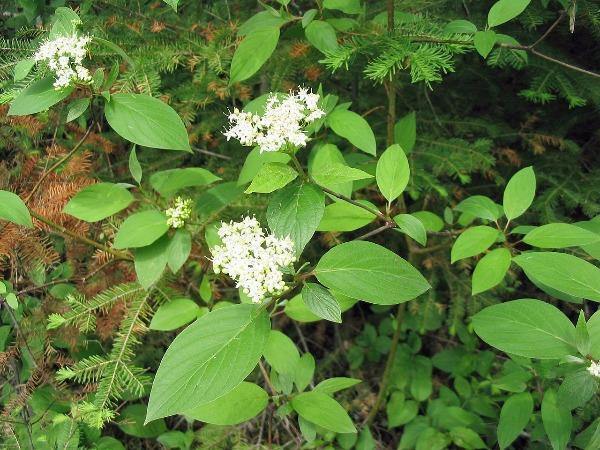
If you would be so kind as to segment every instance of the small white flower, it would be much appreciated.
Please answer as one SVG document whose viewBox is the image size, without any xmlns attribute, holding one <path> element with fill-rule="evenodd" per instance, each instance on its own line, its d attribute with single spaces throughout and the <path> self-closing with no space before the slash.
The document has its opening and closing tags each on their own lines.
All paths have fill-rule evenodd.
<svg viewBox="0 0 600 450">
<path fill-rule="evenodd" d="M 236 281 L 236 287 L 241 288 L 255 303 L 259 303 L 268 295 L 277 294 L 285 288 L 282 269 L 295 262 L 293 241 L 288 237 L 282 239 L 272 235 L 266 235 L 254 217 L 246 217 L 239 222 L 222 223 L 218 233 L 223 243 L 212 248 L 214 272 L 218 273 L 223 272 Z"/>
<path fill-rule="evenodd" d="M 167 216 L 167 223 L 169 227 L 174 228 L 180 228 L 184 226 L 186 220 L 190 217 L 192 210 L 192 201 L 189 199 L 182 199 L 181 197 L 177 197 L 174 203 L 174 207 L 167 209 L 165 212 Z"/>
<path fill-rule="evenodd" d="M 34 55 L 34 60 L 38 62 L 45 62 L 50 70 L 54 71 L 55 77 L 54 87 L 57 89 L 70 85 L 73 81 L 89 81 L 91 78 L 89 71 L 82 64 L 84 58 L 86 54 L 87 45 L 91 39 L 89 36 L 81 36 L 74 34 L 70 36 L 61 36 L 49 41 L 43 42 Z"/>
<path fill-rule="evenodd" d="M 588 372 L 592 375 L 600 378 L 600 361 L 592 361 L 591 365 L 587 368 Z"/>
<path fill-rule="evenodd" d="M 304 130 L 308 124 L 324 116 L 325 112 L 318 108 L 319 95 L 311 92 L 306 88 L 299 88 L 298 92 L 291 92 L 282 98 L 272 93 L 268 99 L 265 108 L 265 113 L 261 116 L 246 112 L 240 111 L 236 108 L 228 117 L 231 126 L 224 134 L 228 140 L 233 139 L 239 140 L 241 144 L 247 146 L 258 145 L 261 153 L 277 151 L 288 144 L 298 147 L 304 147 L 309 139 Z"/>
</svg>

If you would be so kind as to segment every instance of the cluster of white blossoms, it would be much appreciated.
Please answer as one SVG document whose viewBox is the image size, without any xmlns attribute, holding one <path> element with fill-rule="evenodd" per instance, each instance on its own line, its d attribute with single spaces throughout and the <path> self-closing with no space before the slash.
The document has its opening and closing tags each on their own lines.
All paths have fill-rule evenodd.
<svg viewBox="0 0 600 450">
<path fill-rule="evenodd" d="M 295 92 L 291 92 L 283 97 L 273 94 L 268 98 L 265 108 L 265 112 L 262 116 L 241 111 L 236 108 L 228 116 L 231 127 L 224 133 L 228 141 L 232 138 L 239 140 L 241 144 L 247 146 L 258 145 L 261 153 L 277 151 L 288 144 L 298 147 L 302 147 L 306 145 L 308 137 L 303 128 L 312 122 L 324 116 L 325 112 L 318 107 L 319 95 L 312 93 L 308 88 L 300 88 Z"/>
<path fill-rule="evenodd" d="M 600 378 L 600 361 L 592 361 L 591 365 L 587 368 L 588 372 L 592 375 Z"/>
<path fill-rule="evenodd" d="M 86 48 L 91 39 L 89 36 L 81 36 L 74 34 L 70 36 L 62 36 L 55 39 L 44 42 L 35 53 L 34 58 L 35 62 L 45 62 L 54 73 L 56 78 L 53 86 L 57 89 L 70 85 L 74 81 L 89 81 L 91 78 L 89 71 L 81 64 L 86 54 Z"/>
<path fill-rule="evenodd" d="M 192 210 L 192 201 L 189 199 L 182 199 L 182 197 L 176 197 L 173 208 L 169 208 L 164 212 L 167 216 L 167 223 L 169 227 L 174 228 L 180 228 L 184 226 L 186 220 L 190 217 Z"/>
<path fill-rule="evenodd" d="M 288 237 L 282 239 L 265 233 L 258 222 L 254 217 L 246 217 L 240 222 L 222 223 L 218 233 L 223 243 L 212 248 L 214 272 L 218 273 L 223 272 L 236 281 L 236 287 L 241 287 L 243 291 L 254 303 L 259 303 L 269 294 L 277 294 L 285 288 L 282 269 L 295 262 L 293 241 Z"/>
</svg>

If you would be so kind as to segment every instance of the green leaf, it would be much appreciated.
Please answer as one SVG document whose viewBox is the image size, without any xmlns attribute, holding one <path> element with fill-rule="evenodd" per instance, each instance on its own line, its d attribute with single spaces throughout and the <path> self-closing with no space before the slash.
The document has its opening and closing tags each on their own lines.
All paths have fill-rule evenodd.
<svg viewBox="0 0 600 450">
<path fill-rule="evenodd" d="M 279 28 L 288 21 L 272 9 L 266 11 L 262 11 L 252 16 L 241 25 L 238 30 L 238 36 L 245 36 L 256 31 L 263 29 L 275 27 Z"/>
<path fill-rule="evenodd" d="M 313 390 L 312 392 L 302 393 L 294 397 L 291 401 L 291 405 L 298 414 L 305 419 L 330 431 L 338 433 L 356 433 L 356 429 L 347 413 L 341 405 L 328 395 L 314 391 Z"/>
<path fill-rule="evenodd" d="M 420 433 L 416 445 L 415 450 L 442 450 L 447 448 L 449 441 L 448 437 L 444 434 L 432 427 L 428 427 Z"/>
<path fill-rule="evenodd" d="M 339 200 L 325 207 L 323 216 L 317 228 L 318 231 L 352 231 L 362 227 L 372 222 L 376 217 L 374 214 L 360 207 L 343 200 Z M 359 200 L 358 202 L 376 209 L 375 205 L 365 200 Z"/>
<path fill-rule="evenodd" d="M 413 150 L 416 140 L 416 113 L 412 111 L 401 118 L 394 126 L 394 141 L 408 154 Z"/>
<path fill-rule="evenodd" d="M 319 281 L 328 288 L 338 291 L 347 296 L 372 303 L 386 305 L 402 303 L 413 299 L 430 289 L 430 285 L 420 273 L 411 265 L 399 256 L 387 249 L 377 244 L 363 241 L 354 241 L 335 246 L 331 249 L 321 258 L 314 271 Z"/>
<path fill-rule="evenodd" d="M 497 220 L 502 214 L 502 209 L 488 197 L 481 195 L 476 195 L 467 198 L 459 203 L 454 209 L 461 212 L 483 219 L 491 221 Z"/>
<path fill-rule="evenodd" d="M 474 35 L 474 41 L 473 39 L 474 46 L 478 53 L 485 59 L 489 54 L 493 48 L 497 40 L 497 34 L 492 30 L 486 30 L 484 31 L 477 31 Z"/>
<path fill-rule="evenodd" d="M 243 81 L 249 78 L 257 72 L 269 58 L 277 46 L 280 34 L 279 25 L 255 29 L 247 33 L 245 37 L 236 50 L 231 63 L 229 85 Z"/>
<path fill-rule="evenodd" d="M 80 117 L 88 108 L 90 104 L 90 98 L 80 98 L 73 101 L 69 104 L 67 108 L 67 112 L 66 123 L 70 122 Z"/>
<path fill-rule="evenodd" d="M 192 238 L 190 232 L 182 228 L 180 228 L 175 231 L 169 242 L 167 261 L 169 267 L 173 273 L 179 272 L 179 270 L 187 260 L 190 254 L 192 245 Z"/>
<path fill-rule="evenodd" d="M 315 174 L 327 170 L 328 166 L 335 164 L 346 164 L 344 157 L 338 148 L 332 144 L 324 144 L 326 145 L 317 146 L 311 151 L 308 163 L 308 170 L 311 177 L 315 178 Z M 353 182 L 345 182 L 341 183 L 337 181 L 333 182 L 326 182 L 323 180 L 317 180 L 321 186 L 328 188 L 337 193 L 350 197 L 353 189 Z"/>
<path fill-rule="evenodd" d="M 110 100 L 106 104 L 104 111 L 106 119 L 110 126 L 117 134 L 133 143 L 147 147 L 170 150 L 179 150 L 191 152 L 187 131 L 180 117 L 169 105 L 155 98 L 143 94 L 117 93 L 111 95 Z"/>
<path fill-rule="evenodd" d="M 135 181 L 139 184 L 141 181 L 143 175 L 142 168 L 139 162 L 137 156 L 135 143 L 132 147 L 129 157 L 128 166 L 129 166 L 129 170 L 131 174 Z"/>
<path fill-rule="evenodd" d="M 73 92 L 74 88 L 71 86 L 60 89 L 55 89 L 53 85 L 54 81 L 54 77 L 47 77 L 33 83 L 21 92 L 11 103 L 8 113 L 9 116 L 18 115 L 28 115 L 47 110 L 51 107 L 67 97 Z"/>
<path fill-rule="evenodd" d="M 182 449 L 187 450 L 191 448 L 192 443 L 194 439 L 194 434 L 190 431 L 186 433 L 180 431 L 168 431 L 157 437 L 157 441 L 161 444 L 168 449 Z M 108 447 L 102 447 L 98 446 L 95 450 L 126 450 L 119 441 L 115 441 L 122 447 L 114 447 L 116 448 Z"/>
<path fill-rule="evenodd" d="M 73 197 L 69 201 L 64 207 L 63 212 L 86 222 L 96 222 L 113 215 L 129 206 L 134 199 L 133 195 L 125 188 L 121 185 L 110 183 L 98 183 L 93 185 L 87 186 L 80 191 Z"/>
<path fill-rule="evenodd" d="M 285 164 L 290 161 L 290 157 L 288 154 L 280 152 L 260 152 L 260 147 L 254 147 L 247 156 L 239 175 L 238 182 L 237 180 L 238 185 L 242 185 L 251 182 L 264 164 L 272 162 L 276 162 Z"/>
<path fill-rule="evenodd" d="M 401 391 L 394 391 L 391 395 L 386 405 L 386 412 L 387 416 L 388 428 L 393 428 L 401 425 L 403 420 L 403 413 L 405 402 L 406 402 L 404 393 Z"/>
<path fill-rule="evenodd" d="M 596 360 L 600 360 L 600 310 L 597 310 L 587 322 L 586 327 L 588 331 L 590 339 L 590 353 Z"/>
<path fill-rule="evenodd" d="M 196 198 L 194 211 L 196 211 L 201 221 L 209 221 L 213 220 L 228 207 L 233 204 L 241 198 L 243 193 L 243 187 L 238 186 L 237 183 L 232 181 L 219 184 L 204 191 Z"/>
<path fill-rule="evenodd" d="M 509 250 L 505 248 L 497 248 L 486 254 L 477 264 L 472 276 L 472 296 L 488 290 L 499 284 L 504 278 L 510 266 L 511 260 L 511 255 Z"/>
<path fill-rule="evenodd" d="M 427 239 L 427 233 L 422 221 L 415 217 L 409 214 L 399 214 L 394 217 L 394 220 L 398 226 L 401 231 L 409 236 L 423 246 L 425 246 Z"/>
<path fill-rule="evenodd" d="M 587 245 L 596 243 L 600 241 L 600 235 L 578 226 L 565 223 L 552 223 L 537 227 L 525 235 L 522 241 L 534 247 L 545 248 L 560 248 Z"/>
<path fill-rule="evenodd" d="M 562 293 L 595 301 L 600 302 L 600 269 L 590 263 L 570 254 L 551 252 L 527 252 L 513 258 L 514 262 L 520 266 L 528 277 Z"/>
<path fill-rule="evenodd" d="M 165 353 L 155 377 L 150 397 L 146 421 L 192 410 L 201 404 L 205 404 L 225 395 L 239 385 L 254 368 L 262 355 L 269 336 L 270 326 L 269 316 L 255 305 L 240 304 L 214 310 L 198 319 L 175 338 Z M 223 367 L 227 367 L 227 376 L 223 376 Z"/>
<path fill-rule="evenodd" d="M 300 359 L 299 353 L 295 345 L 291 339 L 281 332 L 276 330 L 271 330 L 269 334 L 267 342 L 263 352 L 263 354 L 268 363 L 279 373 L 284 374 L 293 374 L 295 371 Z"/>
<path fill-rule="evenodd" d="M 415 217 L 422 222 L 426 230 L 432 232 L 437 232 L 441 231 L 444 227 L 444 221 L 437 215 L 428 211 L 418 211 L 410 214 Z"/>
<path fill-rule="evenodd" d="M 300 255 L 314 234 L 325 212 L 324 195 L 320 188 L 312 184 L 297 183 L 286 186 L 271 196 L 266 215 L 269 227 L 274 234 L 279 237 L 289 236 L 293 242 L 296 255 Z"/>
<path fill-rule="evenodd" d="M 576 339 L 578 351 L 584 356 L 586 356 L 589 354 L 591 347 L 591 343 L 589 333 L 586 322 L 585 317 L 583 310 L 580 310 L 576 326 Z"/>
<path fill-rule="evenodd" d="M 71 8 L 65 7 L 57 7 L 51 20 L 52 22 L 52 27 L 48 37 L 51 40 L 61 36 L 69 36 L 77 32 L 77 28 L 82 22 L 78 15 Z"/>
<path fill-rule="evenodd" d="M 333 378 L 327 379 L 319 383 L 313 390 L 327 395 L 332 395 L 336 392 L 347 389 L 358 384 L 362 382 L 361 380 L 352 378 L 340 377 Z"/>
<path fill-rule="evenodd" d="M 18 61 L 15 65 L 14 70 L 14 76 L 13 78 L 15 82 L 23 79 L 29 74 L 31 70 L 35 65 L 35 61 L 32 57 Z"/>
<path fill-rule="evenodd" d="M 6 295 L 5 298 L 6 303 L 14 310 L 18 309 L 18 304 L 19 306 L 18 300 L 15 294 L 16 293 L 11 292 Z"/>
<path fill-rule="evenodd" d="M 32 221 L 28 208 L 18 195 L 8 191 L 0 190 L 0 219 L 6 220 L 10 222 L 30 228 L 34 227 Z"/>
<path fill-rule="evenodd" d="M 294 380 L 295 383 L 299 392 L 303 391 L 311 382 L 313 378 L 315 370 L 315 359 L 310 353 L 306 353 L 302 355 L 296 368 Z"/>
<path fill-rule="evenodd" d="M 140 284 L 144 289 L 148 289 L 160 279 L 167 265 L 169 249 L 169 241 L 168 236 L 163 236 L 150 245 L 138 248 L 135 250 L 134 264 L 137 277 Z"/>
<path fill-rule="evenodd" d="M 488 23 L 489 27 L 494 27 L 500 25 L 509 21 L 521 14 L 527 7 L 532 0 L 498 0 L 491 8 L 488 13 Z"/>
<path fill-rule="evenodd" d="M 117 249 L 143 247 L 151 244 L 167 232 L 168 227 L 166 218 L 163 213 L 154 210 L 150 210 L 131 215 L 121 225 L 115 237 L 114 246 Z"/>
<path fill-rule="evenodd" d="M 325 186 L 335 184 L 351 182 L 355 180 L 360 180 L 372 178 L 372 175 L 356 168 L 350 167 L 343 163 L 332 163 L 332 164 L 315 169 L 312 174 L 315 181 L 321 185 Z"/>
<path fill-rule="evenodd" d="M 528 424 L 533 413 L 533 399 L 529 391 L 512 395 L 505 401 L 502 407 L 497 428 L 498 443 L 501 449 L 507 448 L 513 442 L 514 442 Z"/>
<path fill-rule="evenodd" d="M 553 450 L 565 450 L 570 438 L 572 424 L 572 419 L 570 411 L 558 402 L 558 397 L 553 389 L 549 389 L 545 391 L 541 406 L 541 415 L 544 428 L 552 446 Z"/>
<path fill-rule="evenodd" d="M 504 191 L 503 198 L 503 206 L 505 214 L 508 220 L 512 220 L 522 215 L 530 206 L 535 196 L 536 186 L 536 178 L 532 166 L 522 169 L 514 174 L 507 184 Z"/>
<path fill-rule="evenodd" d="M 299 294 L 287 302 L 284 310 L 287 316 L 299 322 L 304 322 L 304 323 L 320 321 L 321 318 L 310 311 L 304 302 L 301 295 Z M 357 303 L 358 300 L 349 297 L 336 292 L 332 292 L 340 307 L 342 313 L 348 310 Z"/>
<path fill-rule="evenodd" d="M 310 9 L 306 11 L 305 11 L 302 17 L 302 27 L 305 28 L 313 21 L 319 10 L 315 9 Z"/>
<path fill-rule="evenodd" d="M 361 150 L 371 155 L 376 156 L 376 141 L 372 130 L 367 121 L 359 115 L 351 111 L 343 109 L 337 109 L 328 116 L 328 123 L 330 128 L 338 135 L 346 139 L 352 144 Z"/>
<path fill-rule="evenodd" d="M 477 255 L 483 252 L 496 242 L 500 233 L 497 229 L 487 226 L 482 225 L 469 228 L 462 233 L 455 242 L 451 250 L 451 262 L 453 263 L 459 260 Z"/>
<path fill-rule="evenodd" d="M 149 326 L 150 330 L 171 331 L 181 327 L 195 320 L 200 314 L 200 308 L 193 300 L 186 298 L 174 298 L 168 302 L 162 304 L 154 314 Z"/>
<path fill-rule="evenodd" d="M 486 445 L 477 433 L 471 429 L 466 427 L 455 427 L 451 429 L 450 428 L 449 433 L 451 438 L 454 443 L 458 448 L 471 449 L 484 449 L 488 448 Z"/>
<path fill-rule="evenodd" d="M 196 420 L 217 425 L 235 425 L 251 419 L 260 413 L 267 406 L 269 397 L 266 391 L 255 384 L 247 382 L 242 382 L 231 391 L 223 396 L 212 401 L 195 407 L 188 410 L 184 414 Z"/>
<path fill-rule="evenodd" d="M 213 174 L 209 171 L 205 169 L 197 167 L 187 167 L 160 171 L 152 174 L 150 178 L 150 183 L 153 188 L 163 196 L 168 197 L 172 196 L 177 192 L 185 188 L 191 187 L 204 186 L 211 184 L 221 179 L 221 178 Z"/>
<path fill-rule="evenodd" d="M 484 309 L 475 315 L 472 320 L 474 330 L 481 339 L 490 345 L 504 352 L 531 358 L 548 359 L 557 359 L 577 353 L 576 345 L 575 328 L 569 320 L 559 309 L 545 302 L 533 299 L 520 299 L 491 306 Z"/>
<path fill-rule="evenodd" d="M 340 306 L 329 290 L 315 283 L 306 283 L 302 290 L 302 298 L 308 309 L 318 316 L 326 320 L 338 323 L 342 323 L 341 316 L 341 311 Z"/>
<path fill-rule="evenodd" d="M 176 12 L 177 12 L 177 8 L 178 6 L 179 0 L 163 0 L 167 5 L 171 6 L 172 9 Z"/>
<path fill-rule="evenodd" d="M 324 0 L 323 7 L 327 9 L 339 10 L 346 14 L 359 14 L 362 10 L 360 4 L 360 0 Z"/>
<path fill-rule="evenodd" d="M 319 20 L 313 20 L 305 29 L 305 34 L 308 41 L 318 50 L 323 53 L 331 52 L 337 49 L 338 45 L 335 29 L 327 22 Z"/>
<path fill-rule="evenodd" d="M 591 399 L 594 397 L 598 389 L 598 380 L 586 369 L 580 369 L 568 374 L 564 379 L 558 391 L 558 404 L 570 410 L 582 407 Z"/>
<path fill-rule="evenodd" d="M 390 203 L 401 195 L 405 189 L 410 178 L 410 169 L 408 160 L 400 145 L 394 144 L 387 149 L 380 157 L 377 163 L 376 172 L 376 178 L 377 184 L 382 194 Z"/>
<path fill-rule="evenodd" d="M 454 20 L 448 23 L 444 28 L 444 32 L 454 34 L 454 33 L 459 34 L 473 34 L 477 31 L 477 27 L 472 22 L 461 19 L 457 19 L 459 20 Z"/>
<path fill-rule="evenodd" d="M 249 187 L 245 191 L 245 193 L 269 193 L 282 188 L 288 184 L 296 178 L 298 174 L 293 168 L 286 164 L 274 162 L 276 163 L 267 163 L 262 166 L 252 181 Z"/>
<path fill-rule="evenodd" d="M 154 438 L 166 431 L 167 429 L 165 422 L 161 420 L 154 421 L 149 424 L 144 424 L 144 417 L 146 413 L 146 406 L 141 404 L 133 404 L 125 407 L 120 415 L 120 421 L 119 428 L 126 434 L 140 438 Z"/>
</svg>

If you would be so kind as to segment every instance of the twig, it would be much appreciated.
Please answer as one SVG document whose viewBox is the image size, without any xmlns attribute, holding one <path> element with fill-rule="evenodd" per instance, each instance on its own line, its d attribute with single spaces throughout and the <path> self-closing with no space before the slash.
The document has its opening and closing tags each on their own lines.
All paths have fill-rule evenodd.
<svg viewBox="0 0 600 450">
<path fill-rule="evenodd" d="M 396 328 L 393 335 L 384 370 L 375 402 L 366 419 L 365 420 L 364 425 L 368 426 L 372 425 L 381 406 L 386 395 L 392 368 L 394 364 L 397 349 L 401 333 L 401 325 L 403 321 L 406 308 L 406 303 L 401 303 L 398 307 L 395 321 L 396 325 Z"/>
<path fill-rule="evenodd" d="M 88 128 L 83 136 L 76 144 L 70 152 L 56 162 L 49 168 L 46 170 L 34 186 L 23 202 L 27 204 L 33 195 L 39 188 L 43 182 L 47 177 L 52 172 L 71 157 L 73 156 L 85 141 L 91 132 L 94 125 L 93 122 Z"/>
<path fill-rule="evenodd" d="M 206 154 L 212 156 L 222 159 L 227 160 L 231 160 L 231 157 L 214 152 L 202 148 L 194 147 L 193 149 L 200 153 Z"/>
<path fill-rule="evenodd" d="M 68 229 L 61 225 L 56 223 L 32 210 L 30 210 L 31 216 L 55 230 L 59 234 L 65 235 L 86 244 L 107 252 L 120 259 L 124 260 L 133 261 L 132 257 L 125 253 L 120 252 L 109 247 L 101 243 L 80 235 Z"/>
<path fill-rule="evenodd" d="M 0 306 L 5 305 L 5 308 L 8 313 L 10 317 L 14 327 L 17 333 L 17 336 L 20 337 L 25 345 L 25 347 L 33 365 L 37 370 L 38 366 L 35 359 L 35 358 L 26 338 L 23 333 L 10 306 L 4 301 L 0 301 Z"/>
<path fill-rule="evenodd" d="M 388 229 L 397 227 L 396 226 L 396 224 L 392 222 L 387 222 L 386 224 L 376 229 L 366 233 L 355 239 L 358 240 L 363 240 L 378 234 Z"/>
<path fill-rule="evenodd" d="M 558 18 L 552 24 L 541 37 L 528 47 L 533 48 L 536 46 L 541 42 L 547 37 L 550 35 L 550 34 L 562 20 L 565 16 L 567 12 L 564 9 L 560 14 Z"/>
</svg>

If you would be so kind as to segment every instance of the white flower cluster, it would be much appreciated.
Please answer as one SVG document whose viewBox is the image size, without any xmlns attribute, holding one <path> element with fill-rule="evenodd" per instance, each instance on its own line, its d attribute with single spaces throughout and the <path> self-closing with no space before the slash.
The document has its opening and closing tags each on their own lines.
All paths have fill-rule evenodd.
<svg viewBox="0 0 600 450">
<path fill-rule="evenodd" d="M 600 378 L 600 361 L 592 361 L 591 365 L 587 368 L 588 372 L 592 375 Z"/>
<path fill-rule="evenodd" d="M 272 152 L 280 150 L 284 145 L 289 144 L 299 147 L 304 147 L 309 139 L 303 129 L 308 124 L 324 116 L 325 112 L 318 107 L 319 95 L 311 92 L 305 88 L 299 88 L 298 92 L 291 92 L 282 98 L 272 93 L 266 103 L 265 113 L 261 116 L 236 109 L 229 114 L 228 118 L 231 126 L 224 134 L 228 141 L 232 138 L 239 140 L 241 144 L 247 146 L 258 145 L 261 152 Z"/>
<path fill-rule="evenodd" d="M 56 78 L 53 86 L 57 89 L 68 86 L 72 81 L 89 81 L 91 77 L 88 69 L 83 66 L 82 62 L 86 54 L 86 48 L 91 39 L 89 36 L 80 36 L 75 34 L 70 36 L 62 36 L 52 40 L 44 42 L 39 48 L 34 56 L 34 60 L 38 62 L 45 62 L 48 66 L 55 74 Z"/>
<path fill-rule="evenodd" d="M 169 227 L 174 228 L 180 228 L 184 226 L 186 220 L 190 217 L 192 210 L 192 201 L 189 199 L 182 199 L 181 197 L 177 197 L 174 204 L 174 207 L 167 209 L 165 212 L 167 216 L 167 223 Z"/>
<path fill-rule="evenodd" d="M 289 237 L 281 239 L 271 235 L 266 235 L 257 220 L 253 217 L 246 217 L 240 222 L 222 223 L 218 232 L 223 244 L 215 246 L 212 251 L 213 255 L 213 266 L 216 273 L 224 272 L 237 282 L 236 286 L 242 288 L 244 293 L 250 297 L 257 304 L 269 294 L 275 294 L 281 292 L 285 287 L 282 269 L 295 261 L 293 242 Z"/>
</svg>

